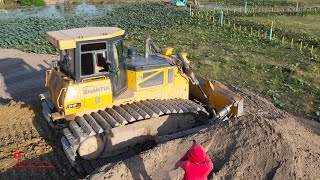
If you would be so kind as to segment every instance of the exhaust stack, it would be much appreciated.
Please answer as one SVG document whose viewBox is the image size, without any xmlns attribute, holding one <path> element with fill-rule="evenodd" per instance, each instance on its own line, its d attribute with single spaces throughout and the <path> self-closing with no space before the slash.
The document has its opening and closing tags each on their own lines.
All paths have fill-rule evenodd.
<svg viewBox="0 0 320 180">
<path fill-rule="evenodd" d="M 146 60 L 148 59 L 150 51 L 150 44 L 151 38 L 152 37 L 148 36 L 145 41 L 145 56 L 144 56 Z"/>
</svg>

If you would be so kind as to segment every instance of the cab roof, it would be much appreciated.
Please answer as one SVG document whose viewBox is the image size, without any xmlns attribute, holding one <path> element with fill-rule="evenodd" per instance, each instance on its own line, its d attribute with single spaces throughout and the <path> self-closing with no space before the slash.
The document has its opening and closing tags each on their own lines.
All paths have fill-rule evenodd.
<svg viewBox="0 0 320 180">
<path fill-rule="evenodd" d="M 104 39 L 108 39 L 123 35 L 125 34 L 125 31 L 119 28 L 115 27 L 86 27 L 82 28 L 78 28 L 63 30 L 55 31 L 51 31 L 46 33 L 47 40 L 57 48 L 60 50 L 71 49 L 77 48 L 76 47 L 76 42 L 82 41 L 86 41 Z"/>
</svg>

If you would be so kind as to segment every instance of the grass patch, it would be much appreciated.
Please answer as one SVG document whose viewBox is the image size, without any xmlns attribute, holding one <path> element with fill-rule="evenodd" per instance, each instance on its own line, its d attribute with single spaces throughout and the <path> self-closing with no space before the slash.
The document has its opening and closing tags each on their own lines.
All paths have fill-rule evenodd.
<svg viewBox="0 0 320 180">
<path fill-rule="evenodd" d="M 0 20 L 2 27 L 0 30 L 0 47 L 5 48 L 15 48 L 38 53 L 55 53 L 56 51 L 45 41 L 45 31 L 79 27 L 84 27 L 89 24 L 93 26 L 117 26 L 128 30 L 129 36 L 126 42 L 128 46 L 137 46 L 141 54 L 143 51 L 144 38 L 149 34 L 153 37 L 154 41 L 162 48 L 169 46 L 189 53 L 189 58 L 192 62 L 194 69 L 197 74 L 211 79 L 215 79 L 225 84 L 237 86 L 241 88 L 246 88 L 270 100 L 278 107 L 299 116 L 316 119 L 320 118 L 317 114 L 320 106 L 320 67 L 318 61 L 311 61 L 309 55 L 301 55 L 298 50 L 293 50 L 280 47 L 276 44 L 265 42 L 260 42 L 255 38 L 250 38 L 239 32 L 234 32 L 226 29 L 214 28 L 206 22 L 189 17 L 188 13 L 178 8 L 173 8 L 171 4 L 135 4 L 124 6 L 111 12 L 106 12 L 104 16 L 98 17 L 91 19 L 81 16 L 67 16 L 64 20 L 36 17 L 20 19 L 13 18 Z"/>
<path fill-rule="evenodd" d="M 227 31 L 213 30 L 209 28 L 205 29 L 199 27 L 193 26 L 188 29 L 181 31 L 174 29 L 167 31 L 163 31 L 152 34 L 156 42 L 160 42 L 161 47 L 170 46 L 189 52 L 189 57 L 193 64 L 196 73 L 209 78 L 217 80 L 225 84 L 246 88 L 272 101 L 277 107 L 290 112 L 296 115 L 317 119 L 316 113 L 319 109 L 320 85 L 320 70 L 319 63 L 310 61 L 307 56 L 303 56 L 293 50 L 280 48 L 273 44 L 265 44 L 260 45 L 253 41 L 248 41 L 245 36 L 238 34 L 231 34 Z M 171 37 L 165 39 L 162 37 Z M 160 38 L 158 34 L 162 34 Z"/>
<path fill-rule="evenodd" d="M 242 19 L 248 19 L 263 24 L 270 24 L 273 20 L 275 26 L 278 27 L 295 32 L 298 32 L 307 34 L 313 37 L 320 37 L 320 15 L 307 15 L 305 16 L 276 16 L 256 17 L 245 17 Z"/>
<path fill-rule="evenodd" d="M 248 6 L 267 6 L 271 7 L 288 6 L 295 6 L 298 1 L 301 5 L 311 5 L 320 3 L 320 0 L 250 0 L 252 1 L 247 0 Z M 244 0 L 201 0 L 200 3 L 204 4 L 215 3 L 227 5 L 231 5 L 244 6 Z"/>
</svg>

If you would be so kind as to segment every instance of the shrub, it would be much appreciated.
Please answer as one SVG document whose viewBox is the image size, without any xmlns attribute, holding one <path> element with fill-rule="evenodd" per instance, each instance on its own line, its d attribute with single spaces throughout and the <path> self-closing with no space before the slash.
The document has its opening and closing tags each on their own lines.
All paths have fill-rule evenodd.
<svg viewBox="0 0 320 180">
<path fill-rule="evenodd" d="M 17 3 L 17 0 L 4 0 L 2 1 L 6 4 L 10 4 Z"/>
<path fill-rule="evenodd" d="M 46 5 L 44 0 L 20 0 L 20 4 L 23 6 L 44 6 Z"/>
</svg>

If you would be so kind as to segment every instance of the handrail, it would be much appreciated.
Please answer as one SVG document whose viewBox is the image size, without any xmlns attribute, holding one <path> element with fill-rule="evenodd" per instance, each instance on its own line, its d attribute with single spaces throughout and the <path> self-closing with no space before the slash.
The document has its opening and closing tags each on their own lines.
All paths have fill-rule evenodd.
<svg viewBox="0 0 320 180">
<path fill-rule="evenodd" d="M 60 92 L 57 99 L 57 105 L 60 110 L 62 107 L 61 105 L 60 107 L 59 99 L 60 101 L 60 97 L 63 91 L 66 91 L 66 88 L 62 88 L 60 91 Z"/>
<path fill-rule="evenodd" d="M 98 79 L 100 78 L 107 79 L 106 76 L 97 76 L 95 77 L 91 77 L 82 79 L 81 82 L 89 80 Z"/>
</svg>

